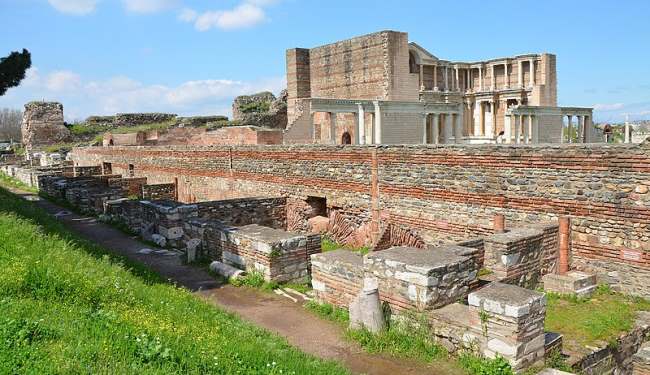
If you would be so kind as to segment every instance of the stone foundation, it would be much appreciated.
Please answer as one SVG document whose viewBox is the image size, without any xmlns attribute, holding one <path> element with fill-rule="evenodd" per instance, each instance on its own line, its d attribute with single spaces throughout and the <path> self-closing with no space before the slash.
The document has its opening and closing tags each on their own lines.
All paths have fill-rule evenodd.
<svg viewBox="0 0 650 375">
<path fill-rule="evenodd" d="M 564 295 L 575 295 L 579 297 L 590 297 L 595 290 L 597 286 L 595 275 L 588 274 L 577 271 L 571 271 L 564 275 L 552 274 L 543 275 L 542 280 L 545 291 L 552 292 Z"/>
<path fill-rule="evenodd" d="M 315 294 L 315 298 L 323 302 L 329 303 L 336 306 L 347 308 L 352 300 L 355 298 L 363 286 L 364 275 L 363 258 L 360 254 L 343 249 L 340 249 L 320 254 L 316 254 L 311 257 L 311 283 Z"/>
</svg>

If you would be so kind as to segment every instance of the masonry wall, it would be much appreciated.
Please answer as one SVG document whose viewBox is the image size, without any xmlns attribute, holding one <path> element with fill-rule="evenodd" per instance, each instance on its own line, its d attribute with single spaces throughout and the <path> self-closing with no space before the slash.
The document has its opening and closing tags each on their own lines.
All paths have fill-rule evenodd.
<svg viewBox="0 0 650 375">
<path fill-rule="evenodd" d="M 259 196 L 325 197 L 329 208 L 348 215 L 352 224 L 359 226 L 372 220 L 405 225 L 413 228 L 428 242 L 440 238 L 461 239 L 483 235 L 491 231 L 491 219 L 497 212 L 505 215 L 509 225 L 528 222 L 553 221 L 559 215 L 572 215 L 572 265 L 595 273 L 626 291 L 650 297 L 650 196 L 650 150 L 647 145 L 573 145 L 512 146 L 508 145 L 444 146 L 263 146 L 211 147 L 121 147 L 74 149 L 74 162 L 85 165 L 99 165 L 103 161 L 113 163 L 113 173 L 123 173 L 119 170 L 133 163 L 136 177 L 147 177 L 149 183 L 168 182 L 178 176 L 180 201 L 194 201 Z"/>
</svg>

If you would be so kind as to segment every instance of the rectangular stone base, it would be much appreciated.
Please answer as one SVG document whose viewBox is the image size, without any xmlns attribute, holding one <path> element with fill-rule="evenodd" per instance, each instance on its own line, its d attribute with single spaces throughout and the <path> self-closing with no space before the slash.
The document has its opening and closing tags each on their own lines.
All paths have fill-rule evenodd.
<svg viewBox="0 0 650 375">
<path fill-rule="evenodd" d="M 596 276 L 594 275 L 578 271 L 570 271 L 564 275 L 548 274 L 543 276 L 542 279 L 544 286 L 544 290 L 560 294 L 569 295 L 574 294 L 579 297 L 590 297 L 596 288 L 597 287 Z"/>
</svg>

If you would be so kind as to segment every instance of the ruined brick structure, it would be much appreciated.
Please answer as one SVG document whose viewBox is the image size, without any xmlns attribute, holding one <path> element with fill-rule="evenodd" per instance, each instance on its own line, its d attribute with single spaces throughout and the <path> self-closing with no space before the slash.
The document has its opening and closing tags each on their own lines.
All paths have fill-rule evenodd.
<svg viewBox="0 0 650 375">
<path fill-rule="evenodd" d="M 298 48 L 287 50 L 288 122 L 284 143 L 317 143 L 394 144 L 417 143 L 486 143 L 595 142 L 591 108 L 557 107 L 556 56 L 548 53 L 519 55 L 482 61 L 463 62 L 440 59 L 416 43 L 409 43 L 407 33 L 386 30 L 308 49 Z M 562 133 L 566 119 L 568 128 L 575 127 L 576 135 L 569 137 Z"/>
<path fill-rule="evenodd" d="M 602 281 L 607 281 L 624 291 L 640 295 L 650 296 L 650 238 L 647 233 L 650 222 L 650 149 L 647 143 L 641 145 L 589 146 L 585 145 L 527 146 L 346 146 L 137 147 L 124 147 L 75 149 L 71 155 L 77 165 L 95 165 L 110 164 L 113 172 L 126 175 L 130 167 L 136 177 L 147 177 L 150 183 L 168 183 L 177 179 L 179 200 L 189 202 L 257 196 L 315 197 L 325 200 L 327 211 L 319 215 L 326 216 L 336 213 L 341 219 L 338 223 L 351 238 L 377 238 L 381 227 L 388 223 L 406 227 L 428 244 L 456 242 L 491 233 L 493 214 L 503 213 L 512 227 L 528 222 L 536 223 L 556 220 L 559 215 L 571 215 L 571 266 L 596 272 Z M 360 230 L 368 235 L 354 237 Z"/>
<path fill-rule="evenodd" d="M 62 104 L 54 102 L 35 102 L 25 104 L 21 128 L 23 145 L 29 150 L 35 147 L 54 144 L 66 141 L 70 139 L 70 132 L 64 125 L 63 108 Z"/>
</svg>

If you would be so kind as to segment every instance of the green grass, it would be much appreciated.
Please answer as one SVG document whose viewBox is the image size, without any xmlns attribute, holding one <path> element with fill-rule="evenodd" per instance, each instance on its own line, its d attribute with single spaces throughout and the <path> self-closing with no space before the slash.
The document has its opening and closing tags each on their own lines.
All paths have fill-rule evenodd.
<svg viewBox="0 0 650 375">
<path fill-rule="evenodd" d="M 13 188 L 19 189 L 25 191 L 36 193 L 39 190 L 26 184 L 1 172 L 0 173 L 0 185 Z"/>
<path fill-rule="evenodd" d="M 324 319 L 336 322 L 342 325 L 347 326 L 349 319 L 349 315 L 347 310 L 332 305 L 327 303 L 320 303 L 312 300 L 304 304 L 305 308 L 318 316 Z"/>
<path fill-rule="evenodd" d="M 638 311 L 650 311 L 650 301 L 639 298 L 635 298 L 614 292 L 607 286 L 601 285 L 590 299 L 586 299 L 547 293 L 548 304 L 545 325 L 545 330 L 564 334 L 564 344 L 577 350 L 586 345 L 593 345 L 599 342 L 612 342 L 622 333 L 628 331 L 632 328 Z"/>
<path fill-rule="evenodd" d="M 343 249 L 351 251 L 356 252 L 362 255 L 366 255 L 370 250 L 369 246 L 355 247 L 341 244 L 326 236 L 322 236 L 321 243 L 321 248 L 322 252 L 326 252 L 335 250 L 339 249 Z"/>
<path fill-rule="evenodd" d="M 0 193 L 0 239 L 0 292 L 0 373 L 136 373 L 140 374 L 175 373 L 318 374 L 338 374 L 346 372 L 339 365 L 318 360 L 291 347 L 282 339 L 211 306 L 186 291 L 161 282 L 158 276 L 141 267 L 136 267 L 109 255 L 105 250 L 72 234 L 57 221 L 32 203 L 24 201 L 2 189 Z"/>
</svg>

